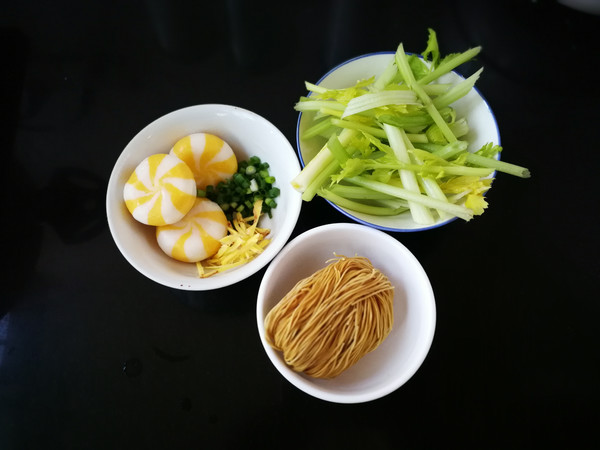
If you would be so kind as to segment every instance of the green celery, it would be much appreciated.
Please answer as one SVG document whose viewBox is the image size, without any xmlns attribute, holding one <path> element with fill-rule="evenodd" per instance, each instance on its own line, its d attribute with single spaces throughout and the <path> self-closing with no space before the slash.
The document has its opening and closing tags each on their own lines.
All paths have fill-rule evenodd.
<svg viewBox="0 0 600 450">
<path fill-rule="evenodd" d="M 427 111 L 433 119 L 449 142 L 454 142 L 456 138 L 450 129 L 438 110 L 433 104 L 431 99 L 417 82 L 414 77 L 408 63 L 407 57 L 402 43 L 400 43 L 395 56 L 396 61 L 399 70 L 402 75 L 404 80 L 410 88 L 414 90 L 417 95 L 423 103 Z"/>
<path fill-rule="evenodd" d="M 422 188 L 429 197 L 448 203 L 448 199 L 441 189 L 437 181 L 433 177 L 429 176 L 427 177 L 423 177 L 420 179 Z M 436 210 L 441 220 L 446 220 L 454 216 L 444 211 L 436 208 Z"/>
<path fill-rule="evenodd" d="M 481 167 L 485 167 L 523 178 L 530 178 L 531 175 L 529 169 L 510 163 L 471 153 L 466 153 L 466 161 L 471 164 Z"/>
<path fill-rule="evenodd" d="M 301 135 L 301 139 L 308 139 L 317 136 L 325 134 L 332 126 L 331 120 L 328 118 L 320 121 L 305 130 Z"/>
<path fill-rule="evenodd" d="M 301 100 L 295 104 L 294 109 L 299 112 L 318 111 L 322 108 L 326 108 L 341 111 L 345 111 L 343 110 L 347 107 L 343 104 L 332 100 Z"/>
<path fill-rule="evenodd" d="M 484 68 L 481 68 L 469 77 L 454 85 L 445 92 L 436 97 L 433 101 L 434 106 L 439 109 L 446 107 L 463 97 L 471 91 L 482 72 Z"/>
<path fill-rule="evenodd" d="M 407 208 L 401 206 L 399 207 L 390 207 L 371 205 L 366 204 L 343 197 L 336 194 L 330 190 L 326 189 L 320 189 L 317 194 L 341 207 L 361 213 L 379 216 L 390 216 L 397 215 L 407 210 Z"/>
<path fill-rule="evenodd" d="M 384 199 L 387 200 L 392 199 L 395 197 L 385 194 L 362 187 L 358 186 L 354 186 L 337 183 L 331 186 L 328 190 L 338 195 L 343 197 L 352 199 L 373 200 L 380 200 Z"/>
<path fill-rule="evenodd" d="M 384 123 L 383 127 L 388 139 L 388 141 L 397 159 L 402 165 L 411 164 L 411 160 L 406 147 L 403 136 L 404 130 L 398 128 Z M 414 221 L 420 224 L 429 224 L 434 222 L 433 217 L 428 209 L 420 203 L 416 203 L 409 200 L 409 208 Z M 416 193 L 420 192 L 418 181 L 414 172 L 400 168 L 400 176 L 403 186 L 408 190 Z"/>
<path fill-rule="evenodd" d="M 313 183 L 316 178 L 320 176 L 320 172 L 329 167 L 332 162 L 338 164 L 326 143 L 311 161 L 310 160 L 300 172 L 291 182 L 292 186 L 301 193 L 305 192 L 309 185 Z M 341 144 L 345 146 L 356 133 L 357 131 L 345 129 L 341 131 L 338 137 Z M 317 189 L 316 190 L 313 185 L 311 192 L 313 196 Z M 329 176 L 332 174 L 326 174 Z"/>
<path fill-rule="evenodd" d="M 348 182 L 375 190 L 380 192 L 389 194 L 408 201 L 418 203 L 431 208 L 442 210 L 453 216 L 459 217 L 468 222 L 473 216 L 473 211 L 466 207 L 448 202 L 444 202 L 428 196 L 395 186 L 371 180 L 362 176 L 356 176 L 345 179 Z"/>
<path fill-rule="evenodd" d="M 347 120 L 341 119 L 332 119 L 332 124 L 345 129 L 363 131 L 373 135 L 381 138 L 385 138 L 386 136 L 385 132 L 378 128 L 370 126 L 354 121 Z"/>
<path fill-rule="evenodd" d="M 435 69 L 418 81 L 421 85 L 428 84 L 445 74 L 451 71 L 462 64 L 472 59 L 479 54 L 481 50 L 481 46 L 477 46 L 459 54 L 451 55 L 443 59 Z"/>
<path fill-rule="evenodd" d="M 329 139 L 327 145 L 330 151 L 341 166 L 348 160 L 349 156 L 345 149 L 340 142 L 337 135 L 333 134 Z"/>
<path fill-rule="evenodd" d="M 397 68 L 393 59 L 392 59 L 386 67 L 380 76 L 377 77 L 372 86 L 372 91 L 376 92 L 382 90 L 387 86 L 393 81 L 397 74 Z"/>
<path fill-rule="evenodd" d="M 348 104 L 342 116 L 342 118 L 368 110 L 389 105 L 418 104 L 415 93 L 409 90 L 390 90 L 386 91 L 382 91 L 369 93 L 353 98 Z"/>
</svg>

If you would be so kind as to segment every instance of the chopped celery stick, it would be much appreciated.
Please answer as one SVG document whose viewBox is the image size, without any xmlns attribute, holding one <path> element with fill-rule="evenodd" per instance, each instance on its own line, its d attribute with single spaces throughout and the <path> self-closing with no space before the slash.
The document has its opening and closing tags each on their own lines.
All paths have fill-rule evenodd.
<svg viewBox="0 0 600 450">
<path fill-rule="evenodd" d="M 326 133 L 332 126 L 331 119 L 327 118 L 322 120 L 308 128 L 301 134 L 301 139 L 308 139 Z"/>
<path fill-rule="evenodd" d="M 390 207 L 371 205 L 366 204 L 345 198 L 334 193 L 330 190 L 326 189 L 322 189 L 318 191 L 318 195 L 344 208 L 358 212 L 378 216 L 390 216 L 397 215 L 407 210 L 407 208 L 401 207 Z"/>
<path fill-rule="evenodd" d="M 459 99 L 463 97 L 471 91 L 483 70 L 483 68 L 481 68 L 469 77 L 453 86 L 445 92 L 433 99 L 434 106 L 439 109 L 448 106 Z"/>
<path fill-rule="evenodd" d="M 440 147 L 439 149 L 433 151 L 432 153 L 437 156 L 444 159 L 448 159 L 455 156 L 460 153 L 467 151 L 468 143 L 465 141 L 456 141 L 451 143 L 450 143 Z"/>
<path fill-rule="evenodd" d="M 432 83 L 434 84 L 430 84 L 424 85 L 422 86 L 423 90 L 429 95 L 438 96 L 445 94 L 453 85 L 451 84 L 443 83 Z"/>
<path fill-rule="evenodd" d="M 394 197 L 389 195 L 366 188 L 357 186 L 353 186 L 341 184 L 338 183 L 331 186 L 328 190 L 340 196 L 353 199 L 372 200 L 393 199 Z"/>
<path fill-rule="evenodd" d="M 446 196 L 440 187 L 436 179 L 431 176 L 424 177 L 420 176 L 418 180 L 422 189 L 429 196 L 433 198 L 444 202 L 448 202 Z M 403 131 L 402 135 L 405 145 L 410 152 L 413 160 L 423 168 L 424 163 L 417 153 L 417 151 L 409 140 Z M 445 220 L 453 216 L 442 210 L 436 209 L 440 219 Z M 432 157 L 428 153 L 423 156 Z"/>
<path fill-rule="evenodd" d="M 428 207 L 441 210 L 467 221 L 473 218 L 473 211 L 464 206 L 438 200 L 431 197 L 402 188 L 373 180 L 360 176 L 356 176 L 345 179 L 349 182 L 361 186 L 366 187 L 404 199 L 410 202 L 420 203 Z"/>
<path fill-rule="evenodd" d="M 469 127 L 467 122 L 465 118 L 463 117 L 450 124 L 449 125 L 450 128 L 455 137 L 458 138 L 465 136 L 469 131 Z"/>
<path fill-rule="evenodd" d="M 330 151 L 338 162 L 341 165 L 347 161 L 349 157 L 348 153 L 346 151 L 340 142 L 337 136 L 334 134 L 329 138 L 327 145 Z"/>
<path fill-rule="evenodd" d="M 424 127 L 432 124 L 433 120 L 429 114 L 425 111 L 417 111 L 405 114 L 381 114 L 378 116 L 378 120 L 383 123 L 387 123 L 401 128 L 420 127 Z M 440 113 L 445 121 L 450 121 L 453 113 L 452 109 L 447 107 L 439 110 Z"/>
<path fill-rule="evenodd" d="M 338 161 L 334 159 L 328 163 L 326 167 L 322 168 L 320 172 L 317 175 L 310 183 L 302 194 L 302 199 L 305 201 L 309 201 L 313 199 L 319 189 L 327 183 L 331 181 L 331 177 L 337 170 L 338 172 L 340 166 Z"/>
<path fill-rule="evenodd" d="M 343 112 L 335 109 L 324 107 L 319 110 L 324 116 L 342 117 Z"/>
<path fill-rule="evenodd" d="M 305 86 L 308 91 L 310 91 L 318 93 L 323 94 L 327 92 L 327 88 L 325 88 L 309 82 L 305 82 Z"/>
<path fill-rule="evenodd" d="M 395 197 L 396 198 L 384 199 L 377 199 L 371 201 L 375 204 L 392 208 L 402 208 L 406 211 L 409 211 L 408 201 Z M 362 188 L 365 189 L 367 188 Z"/>
<path fill-rule="evenodd" d="M 375 108 L 390 105 L 418 104 L 416 96 L 414 92 L 407 90 L 391 90 L 389 91 L 384 91 L 369 93 L 353 98 L 348 104 L 342 116 L 342 118 Z"/>
<path fill-rule="evenodd" d="M 333 109 L 335 110 L 344 111 L 346 105 L 330 100 L 303 100 L 296 103 L 294 107 L 295 110 L 301 112 L 313 111 L 317 111 L 323 108 Z"/>
<path fill-rule="evenodd" d="M 372 86 L 372 91 L 376 92 L 383 89 L 387 86 L 393 81 L 397 74 L 397 68 L 393 59 L 392 59 L 379 77 L 377 77 Z"/>
<path fill-rule="evenodd" d="M 320 171 L 329 166 L 332 161 L 336 160 L 326 144 L 321 149 L 305 166 L 301 171 L 291 182 L 292 186 L 298 191 L 303 193 L 311 183 L 319 174 Z M 338 137 L 342 145 L 346 145 L 356 133 L 354 130 L 343 129 Z"/>
<path fill-rule="evenodd" d="M 396 62 L 399 70 L 408 86 L 413 89 L 424 105 L 427 111 L 433 119 L 449 142 L 454 142 L 456 138 L 437 109 L 433 104 L 431 99 L 416 81 L 410 68 L 402 43 L 400 43 L 395 56 Z"/>
<path fill-rule="evenodd" d="M 417 143 L 416 147 L 421 150 L 426 151 L 430 153 L 434 153 L 437 151 L 441 151 L 445 146 L 446 145 L 437 144 L 429 142 L 425 143 Z M 448 145 L 452 145 L 450 144 L 445 144 Z M 456 142 L 460 142 L 462 141 L 458 141 Z"/>
<path fill-rule="evenodd" d="M 428 84 L 445 74 L 448 73 L 460 65 L 472 59 L 479 54 L 481 50 L 481 46 L 477 46 L 459 54 L 451 55 L 443 59 L 435 69 L 418 81 L 421 85 Z"/>
<path fill-rule="evenodd" d="M 332 119 L 332 124 L 340 127 L 345 129 L 354 130 L 364 131 L 368 133 L 381 138 L 385 138 L 386 136 L 385 132 L 381 129 L 362 124 L 354 121 L 345 120 L 341 119 Z"/>
<path fill-rule="evenodd" d="M 407 151 L 403 136 L 403 130 L 385 123 L 383 127 L 388 139 L 388 141 L 398 161 L 404 164 L 411 164 L 410 156 Z M 409 206 L 413 220 L 417 223 L 422 224 L 429 224 L 434 222 L 431 212 L 424 206 L 420 203 L 416 203 L 409 200 Z M 408 170 L 400 169 L 400 176 L 403 186 L 408 190 L 416 193 L 420 192 L 418 181 L 414 173 Z"/>
<path fill-rule="evenodd" d="M 421 183 L 426 194 L 432 198 L 437 199 L 441 201 L 448 202 L 448 200 L 446 196 L 441 189 L 439 185 L 435 179 L 431 177 L 421 177 Z M 454 216 L 440 209 L 436 209 L 441 220 L 446 220 Z"/>
<path fill-rule="evenodd" d="M 474 176 L 485 177 L 490 175 L 494 172 L 492 168 L 482 167 L 471 167 L 455 164 L 439 166 L 424 164 L 401 164 L 399 166 L 403 170 L 410 171 L 414 173 L 425 174 L 434 174 L 438 176 L 446 176 L 450 175 L 461 176 Z"/>
<path fill-rule="evenodd" d="M 471 153 L 466 153 L 466 160 L 467 162 L 477 166 L 489 168 L 502 172 L 524 178 L 530 178 L 531 175 L 529 169 L 517 165 L 475 154 Z"/>
<path fill-rule="evenodd" d="M 427 136 L 423 133 L 406 133 L 407 136 L 412 143 L 426 143 L 429 141 L 428 140 Z"/>
</svg>

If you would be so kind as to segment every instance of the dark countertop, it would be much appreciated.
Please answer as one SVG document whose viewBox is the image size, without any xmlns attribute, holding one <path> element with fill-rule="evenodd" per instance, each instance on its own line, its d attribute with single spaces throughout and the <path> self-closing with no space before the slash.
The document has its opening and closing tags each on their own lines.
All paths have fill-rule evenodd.
<svg viewBox="0 0 600 450">
<path fill-rule="evenodd" d="M 0 16 L 3 178 L 6 184 L 1 224 L 4 267 L 0 303 L 0 449 L 241 448 L 438 448 L 449 445 L 465 448 L 530 448 L 547 442 L 577 448 L 597 433 L 600 378 L 597 211 L 598 203 L 598 86 L 594 60 L 600 49 L 600 17 L 548 1 L 475 2 L 313 1 L 268 4 L 238 0 L 212 3 L 152 0 L 89 2 L 4 2 Z M 478 63 L 486 68 L 477 86 L 493 108 L 500 130 L 505 159 L 530 168 L 533 176 L 527 180 L 499 174 L 488 196 L 490 206 L 483 216 L 425 232 L 392 234 L 413 252 L 429 275 L 436 296 L 437 328 L 431 351 L 418 372 L 400 389 L 381 399 L 358 405 L 339 405 L 312 398 L 289 384 L 272 366 L 259 342 L 255 317 L 255 296 L 264 270 L 237 285 L 214 292 L 184 292 L 163 287 L 141 276 L 119 253 L 106 224 L 105 193 L 112 166 L 127 143 L 146 124 L 168 112 L 193 104 L 226 103 L 249 109 L 273 122 L 295 146 L 296 100 L 305 93 L 303 81 L 316 81 L 328 70 L 351 56 L 403 46 L 414 53 L 424 50 L 428 26 L 435 29 L 444 54 L 482 44 Z M 349 221 L 319 199 L 304 205 L 293 236 L 324 223 Z"/>
</svg>

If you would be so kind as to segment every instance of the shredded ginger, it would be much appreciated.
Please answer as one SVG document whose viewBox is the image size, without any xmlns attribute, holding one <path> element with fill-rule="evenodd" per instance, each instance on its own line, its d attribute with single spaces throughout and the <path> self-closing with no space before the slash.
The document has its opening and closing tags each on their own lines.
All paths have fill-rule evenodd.
<svg viewBox="0 0 600 450">
<path fill-rule="evenodd" d="M 262 200 L 257 200 L 254 205 L 252 216 L 244 218 L 240 212 L 236 213 L 232 221 L 228 223 L 228 234 L 220 240 L 221 246 L 215 255 L 205 260 L 196 263 L 200 278 L 206 278 L 216 274 L 246 263 L 258 256 L 270 242 L 270 239 L 265 238 L 270 234 L 270 229 L 257 227 L 262 211 Z"/>
</svg>

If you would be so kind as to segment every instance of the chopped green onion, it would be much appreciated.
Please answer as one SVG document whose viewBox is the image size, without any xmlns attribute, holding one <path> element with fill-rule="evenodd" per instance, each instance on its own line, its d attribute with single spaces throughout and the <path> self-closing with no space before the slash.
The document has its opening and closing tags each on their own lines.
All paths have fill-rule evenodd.
<svg viewBox="0 0 600 450">
<path fill-rule="evenodd" d="M 274 199 L 280 195 L 280 189 L 274 186 L 276 178 L 269 173 L 269 164 L 256 156 L 252 156 L 249 160 L 239 161 L 238 170 L 230 179 L 220 182 L 215 186 L 209 184 L 204 191 L 198 190 L 198 196 L 204 195 L 211 200 L 217 203 L 225 213 L 228 220 L 232 220 L 235 212 L 241 213 L 243 217 L 253 216 L 254 203 L 259 200 L 264 200 L 262 211 L 270 216 L 272 215 L 272 209 L 276 208 L 277 204 Z"/>
</svg>

